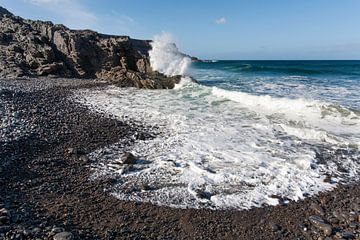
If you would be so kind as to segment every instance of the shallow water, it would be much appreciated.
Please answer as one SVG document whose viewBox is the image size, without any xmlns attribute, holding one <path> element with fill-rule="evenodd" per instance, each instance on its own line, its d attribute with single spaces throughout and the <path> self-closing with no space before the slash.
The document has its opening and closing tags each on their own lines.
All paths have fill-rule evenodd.
<svg viewBox="0 0 360 240">
<path fill-rule="evenodd" d="M 245 76 L 240 73 L 234 75 L 233 70 L 224 70 L 217 67 L 211 68 L 212 63 L 194 64 L 189 72 L 193 76 L 202 84 L 196 84 L 185 78 L 174 90 L 142 90 L 111 87 L 104 90 L 88 90 L 78 93 L 84 103 L 94 110 L 109 113 L 122 120 L 141 122 L 158 136 L 152 140 L 138 141 L 130 150 L 142 160 L 132 171 L 124 171 L 112 163 L 119 161 L 123 150 L 115 146 L 109 147 L 108 151 L 101 150 L 92 154 L 92 158 L 96 159 L 101 163 L 93 167 L 97 170 L 95 175 L 117 175 L 120 181 L 113 194 L 121 199 L 152 202 L 156 204 L 177 207 L 203 207 L 215 209 L 244 209 L 268 204 L 273 205 L 279 203 L 279 199 L 285 200 L 297 200 L 324 190 L 335 187 L 336 183 L 357 180 L 360 170 L 360 116 L 357 102 L 348 99 L 358 99 L 358 81 L 352 80 L 352 88 L 347 81 L 343 84 L 332 85 L 328 83 L 318 87 L 310 81 L 305 82 L 287 72 L 265 77 L 266 73 L 257 73 Z M 327 175 L 331 175 L 331 182 L 325 180 Z M 340 94 L 346 94 L 347 99 L 341 99 Z M 341 75 L 337 79 L 344 79 L 349 77 Z M 331 91 L 338 94 L 331 98 Z"/>
</svg>

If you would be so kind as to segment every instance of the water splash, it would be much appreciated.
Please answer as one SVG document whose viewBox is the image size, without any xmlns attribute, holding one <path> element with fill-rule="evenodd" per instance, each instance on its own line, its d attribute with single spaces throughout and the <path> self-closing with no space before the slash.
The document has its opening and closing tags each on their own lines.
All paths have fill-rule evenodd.
<svg viewBox="0 0 360 240">
<path fill-rule="evenodd" d="M 152 48 L 149 52 L 151 66 L 154 70 L 164 74 L 168 76 L 183 75 L 185 74 L 187 69 L 191 62 L 191 59 L 179 51 L 177 47 L 174 42 L 172 35 L 168 33 L 164 33 L 155 36 L 153 41 L 151 44 Z"/>
</svg>

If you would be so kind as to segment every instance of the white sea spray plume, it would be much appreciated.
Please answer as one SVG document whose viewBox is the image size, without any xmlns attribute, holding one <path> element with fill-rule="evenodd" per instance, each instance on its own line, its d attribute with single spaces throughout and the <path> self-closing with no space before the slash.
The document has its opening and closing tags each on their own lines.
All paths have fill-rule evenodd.
<svg viewBox="0 0 360 240">
<path fill-rule="evenodd" d="M 168 33 L 164 33 L 155 36 L 151 44 L 152 48 L 149 52 L 151 66 L 154 70 L 164 74 L 168 76 L 183 75 L 185 74 L 187 69 L 191 62 L 191 59 L 179 51 L 179 50 L 175 44 L 172 35 Z"/>
</svg>

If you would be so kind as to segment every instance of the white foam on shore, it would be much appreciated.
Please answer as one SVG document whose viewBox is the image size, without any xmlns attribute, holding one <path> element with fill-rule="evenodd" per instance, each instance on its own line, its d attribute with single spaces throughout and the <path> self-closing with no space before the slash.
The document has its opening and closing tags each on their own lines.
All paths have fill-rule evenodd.
<svg viewBox="0 0 360 240">
<path fill-rule="evenodd" d="M 123 200 L 144 201 L 166 206 L 223 209 L 234 208 L 243 209 L 269 204 L 273 205 L 278 203 L 277 196 L 286 199 L 298 200 L 324 190 L 331 189 L 334 185 L 323 181 L 326 173 L 338 176 L 336 180 L 358 178 L 360 171 L 360 163 L 352 160 L 360 156 L 342 157 L 340 162 L 335 162 L 336 158 L 323 165 L 317 163 L 316 151 L 353 148 L 356 155 L 360 136 L 360 123 L 358 114 L 342 107 L 324 103 L 302 99 L 273 98 L 268 96 L 258 96 L 240 92 L 234 92 L 201 86 L 185 79 L 175 90 L 160 91 L 127 89 L 112 87 L 100 91 L 88 90 L 79 93 L 82 102 L 93 110 L 106 112 L 123 121 L 140 122 L 148 126 L 158 126 L 157 136 L 154 140 L 138 141 L 130 150 L 136 155 L 150 163 L 136 165 L 136 171 L 123 172 L 115 170 L 107 165 L 121 156 L 122 151 L 110 150 L 106 157 L 99 152 L 92 153 L 92 157 L 100 163 L 94 167 L 100 175 L 117 174 L 121 180 L 113 194 Z M 126 189 L 142 186 L 144 184 L 151 186 L 151 190 L 134 191 L 130 192 Z M 338 170 L 338 166 L 346 166 L 349 172 L 343 173 Z"/>
</svg>

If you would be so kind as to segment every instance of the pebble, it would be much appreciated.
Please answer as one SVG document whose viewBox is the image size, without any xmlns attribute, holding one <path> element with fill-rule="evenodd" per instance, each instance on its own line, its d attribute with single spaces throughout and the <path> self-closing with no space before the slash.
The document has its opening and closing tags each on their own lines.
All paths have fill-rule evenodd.
<svg viewBox="0 0 360 240">
<path fill-rule="evenodd" d="M 85 163 L 89 162 L 89 157 L 85 155 L 81 155 L 79 158 L 80 161 L 84 163 Z"/>
<path fill-rule="evenodd" d="M 342 238 L 347 239 L 355 239 L 355 235 L 351 232 L 348 231 L 344 232 L 341 234 Z"/>
<path fill-rule="evenodd" d="M 9 221 L 9 220 L 8 216 L 0 216 L 0 224 L 3 223 L 5 223 Z"/>
<path fill-rule="evenodd" d="M 309 220 L 312 224 L 313 225 L 317 228 L 323 231 L 326 236 L 330 236 L 332 232 L 332 227 L 331 225 L 326 223 L 321 217 L 317 216 L 311 216 L 310 215 Z"/>
<path fill-rule="evenodd" d="M 69 232 L 60 232 L 62 233 L 58 233 L 52 238 L 55 240 L 72 240 L 73 238 L 73 234 Z"/>
<path fill-rule="evenodd" d="M 337 211 L 333 211 L 333 216 L 339 220 L 341 222 L 346 222 L 347 216 L 343 213 Z"/>
<path fill-rule="evenodd" d="M 66 150 L 66 154 L 70 155 L 77 154 L 78 150 L 75 148 L 67 148 Z"/>
<path fill-rule="evenodd" d="M 123 155 L 121 158 L 122 163 L 125 164 L 136 164 L 136 159 L 134 155 L 132 153 L 128 152 L 124 154 Z"/>
<path fill-rule="evenodd" d="M 315 213 L 323 216 L 325 213 L 323 208 L 319 205 L 315 203 L 312 203 L 310 206 L 311 209 L 315 211 Z"/>
<path fill-rule="evenodd" d="M 271 226 L 270 226 L 272 230 L 272 231 L 276 232 L 282 229 L 281 228 L 278 224 L 271 224 Z"/>
<path fill-rule="evenodd" d="M 0 233 L 5 233 L 10 230 L 10 227 L 8 226 L 0 226 Z"/>
<path fill-rule="evenodd" d="M 4 216 L 5 215 L 10 216 L 10 214 L 7 209 L 3 208 L 1 209 L 0 210 L 0 216 Z"/>
<path fill-rule="evenodd" d="M 16 214 L 12 216 L 12 222 L 18 223 L 22 221 L 22 215 L 18 214 Z"/>
<path fill-rule="evenodd" d="M 36 227 L 32 229 L 32 232 L 36 234 L 42 231 L 41 230 L 41 229 Z"/>
<path fill-rule="evenodd" d="M 64 232 L 64 229 L 60 227 L 56 227 L 52 228 L 51 232 L 55 234 L 58 233 Z"/>
<path fill-rule="evenodd" d="M 23 234 L 24 236 L 28 236 L 32 235 L 32 232 L 29 230 L 25 229 L 24 231 L 23 229 Z"/>
</svg>

